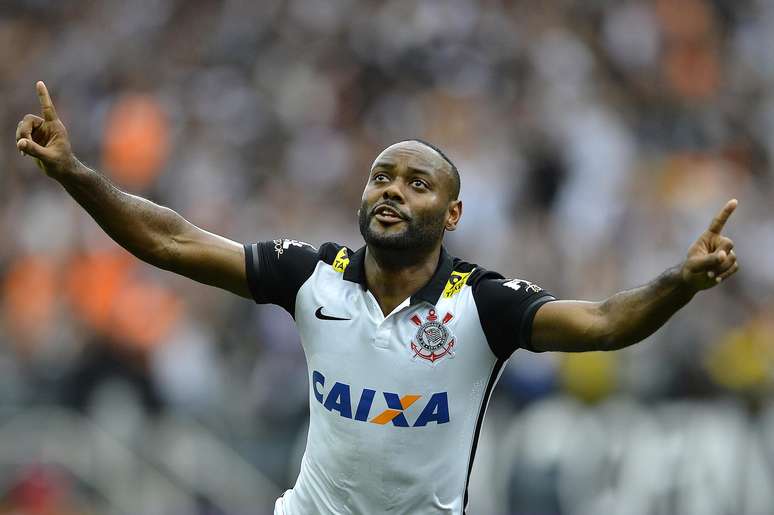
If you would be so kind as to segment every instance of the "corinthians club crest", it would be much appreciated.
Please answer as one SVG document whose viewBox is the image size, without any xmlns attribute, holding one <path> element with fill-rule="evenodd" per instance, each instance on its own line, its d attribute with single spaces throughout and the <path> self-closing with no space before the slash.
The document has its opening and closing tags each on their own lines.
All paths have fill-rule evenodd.
<svg viewBox="0 0 774 515">
<path fill-rule="evenodd" d="M 429 361 L 432 365 L 438 360 L 444 357 L 455 358 L 455 353 L 453 349 L 455 345 L 455 338 L 447 326 L 448 322 L 453 319 L 453 315 L 448 312 L 444 315 L 443 319 L 439 321 L 435 310 L 431 308 L 424 322 L 416 313 L 411 317 L 411 321 L 418 327 L 417 332 L 411 343 L 411 349 L 414 354 L 412 357 L 413 361 L 419 358 Z"/>
</svg>

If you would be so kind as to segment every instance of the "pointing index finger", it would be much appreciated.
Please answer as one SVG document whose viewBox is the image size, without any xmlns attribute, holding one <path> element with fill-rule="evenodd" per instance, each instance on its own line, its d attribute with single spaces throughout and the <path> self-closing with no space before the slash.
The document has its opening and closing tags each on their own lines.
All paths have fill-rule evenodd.
<svg viewBox="0 0 774 515">
<path fill-rule="evenodd" d="M 713 219 L 709 227 L 709 232 L 719 235 L 730 216 L 737 207 L 738 203 L 737 199 L 730 199 L 722 209 Z"/>
<path fill-rule="evenodd" d="M 36 89 L 39 99 L 43 116 L 46 121 L 54 121 L 58 119 L 56 111 L 45 84 L 41 81 L 36 82 Z"/>
</svg>

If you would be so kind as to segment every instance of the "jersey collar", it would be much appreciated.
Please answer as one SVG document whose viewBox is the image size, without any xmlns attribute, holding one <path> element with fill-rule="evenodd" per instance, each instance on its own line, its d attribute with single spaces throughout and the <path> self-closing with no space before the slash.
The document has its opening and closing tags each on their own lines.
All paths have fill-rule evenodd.
<svg viewBox="0 0 774 515">
<path fill-rule="evenodd" d="M 438 265 L 434 273 L 429 282 L 412 295 L 410 301 L 411 305 L 424 301 L 434 305 L 436 304 L 453 270 L 453 259 L 447 252 L 444 246 L 442 245 Z M 366 288 L 366 279 L 364 265 L 366 250 L 366 246 L 364 246 L 351 254 L 349 264 L 344 272 L 343 278 L 349 281 L 358 283 Z"/>
</svg>

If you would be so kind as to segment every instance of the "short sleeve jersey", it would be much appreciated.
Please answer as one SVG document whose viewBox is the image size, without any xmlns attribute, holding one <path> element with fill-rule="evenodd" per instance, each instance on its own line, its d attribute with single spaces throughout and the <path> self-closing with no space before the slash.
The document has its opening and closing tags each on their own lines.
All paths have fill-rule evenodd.
<svg viewBox="0 0 774 515">
<path fill-rule="evenodd" d="M 297 484 L 285 493 L 283 500 L 285 515 L 328 514 L 463 514 L 467 503 L 467 489 L 477 442 L 489 398 L 507 360 L 517 348 L 529 349 L 533 317 L 540 306 L 555 298 L 528 281 L 508 278 L 453 257 L 442 249 L 436 271 L 428 283 L 385 317 L 373 294 L 366 288 L 364 265 L 366 247 L 356 251 L 330 242 L 317 249 L 303 242 L 285 239 L 245 245 L 247 277 L 251 294 L 257 303 L 275 303 L 291 313 L 299 330 L 309 372 L 310 428 Z"/>
</svg>

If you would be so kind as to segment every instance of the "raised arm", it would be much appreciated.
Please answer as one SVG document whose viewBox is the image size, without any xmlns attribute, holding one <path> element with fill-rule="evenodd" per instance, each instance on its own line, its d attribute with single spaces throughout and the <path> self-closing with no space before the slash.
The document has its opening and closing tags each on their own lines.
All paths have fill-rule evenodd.
<svg viewBox="0 0 774 515">
<path fill-rule="evenodd" d="M 535 350 L 576 351 L 613 350 L 634 344 L 650 335 L 663 325 L 674 313 L 690 301 L 697 292 L 715 286 L 736 272 L 739 267 L 734 253 L 732 240 L 721 234 L 723 227 L 737 205 L 737 200 L 731 199 L 713 220 L 708 228 L 690 248 L 683 263 L 666 271 L 645 286 L 618 293 L 601 302 L 567 301 L 557 301 L 544 304 L 536 313 L 533 324 L 532 345 Z"/>
<path fill-rule="evenodd" d="M 37 82 L 36 89 L 40 101 L 42 117 L 27 114 L 18 125 L 16 132 L 16 146 L 22 153 L 35 158 L 38 165 L 47 175 L 58 181 L 73 198 L 87 211 L 112 239 L 139 258 L 157 267 L 183 275 L 200 282 L 225 289 L 250 299 L 246 277 L 243 245 L 198 228 L 174 211 L 137 196 L 120 191 L 104 176 L 80 163 L 73 154 L 66 128 L 59 119 L 44 82 Z"/>
</svg>

